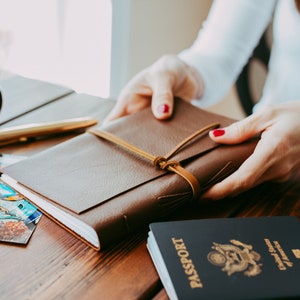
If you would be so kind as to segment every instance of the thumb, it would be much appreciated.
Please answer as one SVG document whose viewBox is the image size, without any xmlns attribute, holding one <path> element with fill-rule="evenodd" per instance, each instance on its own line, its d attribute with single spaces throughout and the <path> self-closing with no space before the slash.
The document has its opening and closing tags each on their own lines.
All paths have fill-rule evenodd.
<svg viewBox="0 0 300 300">
<path fill-rule="evenodd" d="M 158 119 L 162 120 L 167 119 L 171 117 L 173 112 L 174 104 L 173 88 L 172 77 L 168 73 L 162 72 L 162 74 L 157 74 L 154 79 L 152 85 L 152 100 L 151 104 L 153 115 Z"/>
<path fill-rule="evenodd" d="M 104 125 L 108 123 L 113 120 L 123 116 L 127 114 L 126 113 L 125 107 L 118 103 L 112 108 L 112 109 L 109 113 L 104 119 L 102 122 L 102 125 Z"/>
<path fill-rule="evenodd" d="M 255 115 L 246 118 L 240 121 L 238 121 L 226 127 L 213 130 L 209 131 L 210 138 L 214 141 L 225 144 L 236 144 L 241 143 L 252 138 L 261 132 L 263 128 L 260 128 L 259 123 Z"/>
</svg>

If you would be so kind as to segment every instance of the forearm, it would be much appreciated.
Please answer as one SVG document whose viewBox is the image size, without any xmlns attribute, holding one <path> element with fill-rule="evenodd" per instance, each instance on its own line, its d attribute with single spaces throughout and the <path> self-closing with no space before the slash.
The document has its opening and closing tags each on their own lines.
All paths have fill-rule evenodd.
<svg viewBox="0 0 300 300">
<path fill-rule="evenodd" d="M 179 56 L 182 60 L 195 68 L 201 76 L 204 83 L 204 91 L 199 106 L 206 106 L 214 103 L 221 99 L 234 83 L 243 67 L 247 62 L 271 18 L 276 1 L 265 0 L 259 2 L 251 0 L 230 0 L 224 1 L 220 0 L 214 2 L 208 17 L 199 33 L 197 38 L 191 47 L 181 52 Z"/>
</svg>

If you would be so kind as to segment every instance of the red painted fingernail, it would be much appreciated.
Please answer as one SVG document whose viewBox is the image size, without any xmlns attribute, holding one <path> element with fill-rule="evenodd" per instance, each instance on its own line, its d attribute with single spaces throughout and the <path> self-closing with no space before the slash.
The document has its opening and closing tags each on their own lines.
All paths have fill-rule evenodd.
<svg viewBox="0 0 300 300">
<path fill-rule="evenodd" d="M 216 129 L 212 131 L 213 136 L 215 137 L 219 137 L 224 135 L 225 134 L 225 130 L 223 129 Z"/>
<path fill-rule="evenodd" d="M 164 114 L 169 112 L 170 109 L 168 105 L 166 104 L 160 104 L 157 108 L 157 112 L 160 114 Z"/>
</svg>

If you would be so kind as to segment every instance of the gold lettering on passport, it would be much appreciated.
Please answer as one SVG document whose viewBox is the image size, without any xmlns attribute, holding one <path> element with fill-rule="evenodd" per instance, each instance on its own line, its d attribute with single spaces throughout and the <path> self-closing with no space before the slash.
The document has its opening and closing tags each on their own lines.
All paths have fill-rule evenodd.
<svg viewBox="0 0 300 300">
<path fill-rule="evenodd" d="M 230 241 L 231 244 L 222 244 L 214 242 L 212 247 L 213 251 L 209 252 L 207 256 L 208 261 L 213 264 L 219 267 L 222 267 L 222 271 L 227 273 L 228 277 L 237 272 L 243 272 L 244 276 L 251 277 L 256 276 L 261 273 L 262 264 L 258 263 L 261 257 L 258 253 L 253 250 L 253 246 L 246 244 L 232 238 Z"/>
<path fill-rule="evenodd" d="M 300 259 L 300 249 L 292 249 L 292 251 L 294 255 L 297 259 Z"/>
<path fill-rule="evenodd" d="M 189 282 L 190 286 L 192 289 L 197 288 L 203 288 L 203 285 L 200 279 L 196 269 L 193 263 L 192 259 L 190 259 L 190 255 L 188 251 L 182 238 L 179 239 L 175 238 L 171 238 L 178 256 L 180 258 L 180 262 Z"/>
<path fill-rule="evenodd" d="M 283 249 L 278 241 L 274 241 L 272 242 L 267 238 L 264 239 L 264 240 L 268 248 L 269 253 L 273 256 L 275 262 L 279 270 L 283 271 L 287 270 L 287 267 L 293 267 L 293 262 L 290 261 L 290 260 Z"/>
</svg>

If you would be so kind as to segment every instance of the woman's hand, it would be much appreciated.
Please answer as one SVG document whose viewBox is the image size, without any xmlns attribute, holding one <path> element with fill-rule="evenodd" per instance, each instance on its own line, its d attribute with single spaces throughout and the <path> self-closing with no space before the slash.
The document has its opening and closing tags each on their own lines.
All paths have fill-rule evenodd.
<svg viewBox="0 0 300 300">
<path fill-rule="evenodd" d="M 235 195 L 249 189 L 266 181 L 286 181 L 295 170 L 299 170 L 300 164 L 300 101 L 297 101 L 264 108 L 250 116 L 225 128 L 214 130 L 210 132 L 210 138 L 219 143 L 228 144 L 236 144 L 247 140 L 261 133 L 261 138 L 257 145 L 253 154 L 241 165 L 239 169 L 227 178 L 209 189 L 203 196 L 203 198 L 216 200 L 231 195 Z"/>
<path fill-rule="evenodd" d="M 187 101 L 198 98 L 202 95 L 203 88 L 203 84 L 199 74 L 195 69 L 185 63 L 176 56 L 174 55 L 168 55 L 162 57 L 151 66 L 136 75 L 124 88 L 121 92 L 120 96 L 115 106 L 104 121 L 104 123 L 128 114 L 136 112 L 146 107 L 151 105 L 153 113 L 156 118 L 161 120 L 169 118 L 172 115 L 175 96 Z"/>
</svg>

